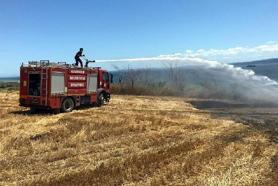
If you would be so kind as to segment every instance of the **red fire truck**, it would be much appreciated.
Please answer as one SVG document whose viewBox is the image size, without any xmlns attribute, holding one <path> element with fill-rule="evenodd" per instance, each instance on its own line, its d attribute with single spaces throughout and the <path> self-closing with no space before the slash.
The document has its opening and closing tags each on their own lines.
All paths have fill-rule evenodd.
<svg viewBox="0 0 278 186">
<path fill-rule="evenodd" d="M 39 61 L 34 61 L 30 62 L 26 65 L 22 64 L 20 71 L 20 106 L 29 107 L 33 110 L 40 108 L 52 110 L 56 112 L 71 112 L 76 107 L 83 105 L 95 105 L 100 106 L 109 101 L 110 97 L 110 75 L 107 71 L 100 68 L 101 67 L 88 68 L 90 67 L 81 68 L 61 62 L 56 63 L 52 63 L 47 60 L 43 60 Z"/>
</svg>

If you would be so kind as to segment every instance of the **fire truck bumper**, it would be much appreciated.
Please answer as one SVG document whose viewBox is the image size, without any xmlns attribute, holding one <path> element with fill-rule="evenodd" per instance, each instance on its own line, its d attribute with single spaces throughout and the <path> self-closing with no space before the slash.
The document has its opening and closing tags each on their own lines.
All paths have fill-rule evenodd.
<svg viewBox="0 0 278 186">
<path fill-rule="evenodd" d="M 40 98 L 30 97 L 23 97 L 25 98 L 20 98 L 19 101 L 19 105 L 25 107 L 39 107 L 44 108 L 46 107 L 42 105 L 41 106 L 40 101 L 41 103 Z"/>
<path fill-rule="evenodd" d="M 31 107 L 45 109 L 59 109 L 60 107 L 60 99 L 59 97 L 55 98 L 52 98 L 47 101 L 48 100 L 43 99 L 40 97 L 35 97 L 28 96 L 24 97 L 20 97 L 19 102 L 19 106 L 26 107 Z"/>
</svg>

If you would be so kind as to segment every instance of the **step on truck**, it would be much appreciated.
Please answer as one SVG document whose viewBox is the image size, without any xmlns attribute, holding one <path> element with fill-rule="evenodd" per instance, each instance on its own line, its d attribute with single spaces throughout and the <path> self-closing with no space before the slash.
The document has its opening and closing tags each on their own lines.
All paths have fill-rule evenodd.
<svg viewBox="0 0 278 186">
<path fill-rule="evenodd" d="M 100 106 L 110 101 L 110 94 L 111 90 L 110 83 L 111 78 L 109 72 L 99 67 L 90 67 L 80 68 L 73 65 L 70 65 L 63 62 L 53 63 L 47 60 L 43 60 L 39 61 L 32 61 L 21 65 L 20 72 L 20 106 L 32 108 L 30 110 L 43 109 L 52 110 L 57 113 L 61 112 L 70 112 L 75 108 L 84 105 L 93 105 Z"/>
</svg>

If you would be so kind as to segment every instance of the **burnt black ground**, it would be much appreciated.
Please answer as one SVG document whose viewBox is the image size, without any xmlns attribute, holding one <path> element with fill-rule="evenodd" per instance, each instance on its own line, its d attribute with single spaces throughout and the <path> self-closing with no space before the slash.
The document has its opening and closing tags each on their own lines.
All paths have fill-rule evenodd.
<svg viewBox="0 0 278 186">
<path fill-rule="evenodd" d="M 193 100 L 189 101 L 194 107 L 204 111 L 208 111 L 214 118 L 218 118 L 229 119 L 242 123 L 248 126 L 257 130 L 261 131 L 267 135 L 269 140 L 273 143 L 278 143 L 278 107 L 272 104 L 268 105 L 253 105 L 243 104 L 231 101 L 219 100 Z M 271 161 L 271 168 L 272 170 L 270 176 L 273 183 L 278 183 L 278 178 L 277 174 L 278 170 L 278 163 L 277 159 L 278 155 L 275 155 Z M 271 183 L 264 183 L 267 185 L 274 185 Z"/>
<path fill-rule="evenodd" d="M 263 104 L 265 105 L 259 104 L 244 104 L 237 102 L 222 100 L 201 100 L 190 100 L 189 102 L 196 108 L 202 110 L 208 111 L 213 117 L 220 118 L 231 119 L 237 122 L 240 122 L 258 130 L 262 131 L 269 136 L 270 140 L 275 143 L 278 143 L 278 106 L 273 104 Z"/>
</svg>

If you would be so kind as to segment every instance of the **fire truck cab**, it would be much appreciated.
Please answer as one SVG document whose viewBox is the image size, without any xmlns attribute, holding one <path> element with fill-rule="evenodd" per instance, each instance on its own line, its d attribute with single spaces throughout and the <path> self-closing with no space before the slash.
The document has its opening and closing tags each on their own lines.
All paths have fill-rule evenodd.
<svg viewBox="0 0 278 186">
<path fill-rule="evenodd" d="M 98 67 L 88 68 L 90 67 L 81 68 L 61 62 L 55 63 L 50 62 L 47 60 L 42 60 L 40 61 L 34 61 L 30 62 L 26 65 L 22 64 L 20 71 L 20 106 L 29 107 L 33 110 L 39 108 L 54 110 L 56 112 L 70 112 L 75 108 L 82 105 L 95 105 L 100 106 L 107 102 L 109 102 L 111 89 L 110 84 L 111 77 L 107 71 Z"/>
</svg>

